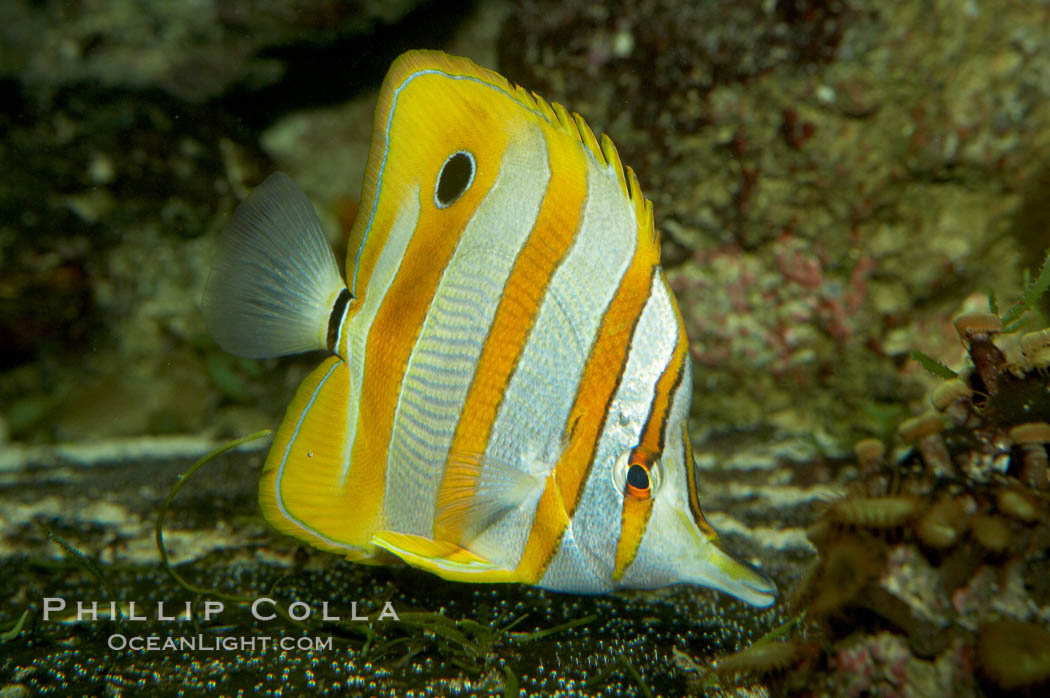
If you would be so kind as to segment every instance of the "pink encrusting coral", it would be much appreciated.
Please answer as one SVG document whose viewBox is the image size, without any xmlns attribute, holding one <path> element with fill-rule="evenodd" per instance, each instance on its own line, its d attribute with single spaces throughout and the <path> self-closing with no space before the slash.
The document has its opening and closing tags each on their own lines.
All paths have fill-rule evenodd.
<svg viewBox="0 0 1050 698">
<path fill-rule="evenodd" d="M 827 253 L 813 249 L 806 240 L 785 232 L 765 251 L 748 253 L 736 244 L 697 252 L 693 257 L 694 265 L 672 269 L 669 276 L 692 329 L 691 346 L 694 359 L 706 366 L 725 364 L 727 357 L 745 357 L 756 368 L 764 368 L 775 374 L 785 373 L 801 363 L 811 363 L 823 336 L 843 345 L 863 333 L 870 318 L 862 309 L 868 295 L 867 279 L 876 266 L 874 259 L 864 254 L 855 263 L 844 280 L 839 273 L 827 274 Z"/>
</svg>

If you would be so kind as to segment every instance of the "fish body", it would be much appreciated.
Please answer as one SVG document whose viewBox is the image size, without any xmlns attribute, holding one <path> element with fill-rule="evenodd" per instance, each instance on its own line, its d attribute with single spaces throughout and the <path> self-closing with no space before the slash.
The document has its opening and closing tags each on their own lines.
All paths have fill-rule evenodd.
<svg viewBox="0 0 1050 698">
<path fill-rule="evenodd" d="M 274 174 L 239 206 L 223 236 L 204 298 L 205 319 L 220 345 L 236 354 L 260 358 L 323 348 L 331 354 L 301 384 L 274 439 L 260 482 L 260 504 L 267 519 L 285 533 L 360 562 L 381 563 L 398 559 L 456 581 L 527 583 L 558 591 L 584 593 L 691 583 L 715 587 L 755 605 L 772 604 L 776 588 L 764 576 L 727 555 L 700 511 L 696 470 L 687 429 L 692 380 L 684 325 L 662 269 L 650 202 L 643 198 L 633 171 L 623 167 L 609 138 L 596 139 L 583 120 L 461 57 L 412 50 L 394 61 L 380 92 L 360 208 L 349 237 L 345 284 L 307 197 L 285 175 Z"/>
</svg>

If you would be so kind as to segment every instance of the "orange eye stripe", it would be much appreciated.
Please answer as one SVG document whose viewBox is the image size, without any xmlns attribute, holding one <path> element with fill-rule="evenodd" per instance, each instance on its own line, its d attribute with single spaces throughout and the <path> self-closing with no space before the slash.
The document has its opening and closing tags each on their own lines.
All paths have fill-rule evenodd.
<svg viewBox="0 0 1050 698">
<path fill-rule="evenodd" d="M 613 575 L 613 579 L 618 581 L 622 578 L 630 564 L 635 558 L 653 508 L 653 500 L 651 496 L 651 484 L 648 479 L 648 468 L 642 463 L 632 463 L 628 468 L 628 480 L 626 488 L 628 496 L 624 497 L 621 515 L 621 531 L 617 546 Z M 631 470 L 639 477 L 645 476 L 647 485 L 644 490 L 631 485 Z"/>
</svg>

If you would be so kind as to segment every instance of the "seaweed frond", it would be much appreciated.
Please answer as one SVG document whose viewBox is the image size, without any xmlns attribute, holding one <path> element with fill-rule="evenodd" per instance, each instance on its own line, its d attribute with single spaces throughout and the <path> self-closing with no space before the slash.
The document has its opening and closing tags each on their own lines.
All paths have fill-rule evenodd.
<svg viewBox="0 0 1050 698">
<path fill-rule="evenodd" d="M 941 362 L 929 355 L 919 350 L 913 350 L 911 353 L 911 358 L 918 362 L 922 367 L 935 376 L 949 380 L 957 378 L 958 374 Z"/>
<path fill-rule="evenodd" d="M 1017 322 L 1040 298 L 1050 287 L 1050 251 L 1048 251 L 1039 272 L 1034 280 L 1029 280 L 1026 269 L 1024 289 L 1022 296 L 1018 302 L 1011 306 L 1001 319 L 1004 326 L 1004 332 L 1015 331 L 1019 327 L 1012 329 L 1008 327 Z"/>
<path fill-rule="evenodd" d="M 25 622 L 29 615 L 29 610 L 27 607 L 23 612 L 19 618 L 9 630 L 0 633 L 0 645 L 14 639 L 18 636 L 24 626 Z"/>
<path fill-rule="evenodd" d="M 243 603 L 250 603 L 253 599 L 249 597 L 235 595 L 193 585 L 184 579 L 172 566 L 163 540 L 163 526 L 167 512 L 176 495 L 191 475 L 216 457 L 251 441 L 271 435 L 271 429 L 264 429 L 224 444 L 197 460 L 185 473 L 180 475 L 168 494 L 164 503 L 160 508 L 155 526 L 155 539 L 164 569 L 180 587 L 192 593 L 212 596 L 232 602 Z"/>
<path fill-rule="evenodd" d="M 86 555 L 52 531 L 48 529 L 47 538 L 61 547 L 70 559 L 96 579 L 110 599 L 116 600 L 117 596 L 97 563 Z M 123 620 L 124 616 L 118 607 L 118 619 Z"/>
</svg>

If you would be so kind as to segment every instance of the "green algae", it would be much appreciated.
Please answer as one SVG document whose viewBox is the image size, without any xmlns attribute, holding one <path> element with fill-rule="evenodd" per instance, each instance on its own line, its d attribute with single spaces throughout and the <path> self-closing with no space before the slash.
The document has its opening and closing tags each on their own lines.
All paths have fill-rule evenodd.
<svg viewBox="0 0 1050 698">
<path fill-rule="evenodd" d="M 941 362 L 919 350 L 913 350 L 909 356 L 919 364 L 932 375 L 947 380 L 955 378 L 958 374 Z"/>
<path fill-rule="evenodd" d="M 52 531 L 47 531 L 47 538 L 60 547 L 70 560 L 89 573 L 98 583 L 107 598 L 115 601 L 117 597 L 105 574 L 96 562 Z"/>
<path fill-rule="evenodd" d="M 1020 328 L 1018 324 L 1024 315 L 1034 307 L 1050 286 L 1050 251 L 1048 251 L 1038 273 L 1034 279 L 1030 279 L 1028 269 L 1024 269 L 1024 280 L 1021 298 L 1002 316 L 1001 320 L 1004 327 L 1003 332 L 1007 333 L 1015 331 Z"/>
<path fill-rule="evenodd" d="M 169 491 L 167 497 L 159 509 L 155 526 L 155 539 L 162 566 L 181 588 L 192 593 L 216 596 L 230 601 L 239 602 L 250 600 L 243 596 L 229 595 L 209 589 L 195 586 L 186 581 L 172 566 L 163 538 L 163 527 L 168 510 L 179 491 L 194 473 L 222 454 L 235 449 L 247 443 L 270 436 L 273 431 L 264 429 L 226 443 L 206 454 L 196 461 L 184 474 L 180 474 L 176 482 Z"/>
<path fill-rule="evenodd" d="M 10 641 L 17 637 L 21 632 L 26 620 L 29 616 L 30 611 L 27 607 L 9 629 L 0 633 L 0 644 Z"/>
</svg>

